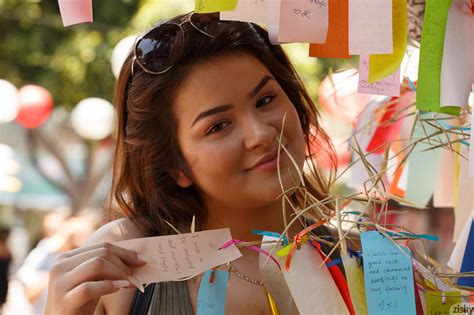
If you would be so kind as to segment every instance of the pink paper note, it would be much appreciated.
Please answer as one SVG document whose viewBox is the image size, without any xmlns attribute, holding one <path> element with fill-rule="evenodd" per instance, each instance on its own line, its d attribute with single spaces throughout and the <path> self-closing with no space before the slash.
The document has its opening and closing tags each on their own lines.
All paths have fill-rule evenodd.
<svg viewBox="0 0 474 315">
<path fill-rule="evenodd" d="M 93 22 L 92 7 L 92 0 L 58 0 L 61 15 L 64 26 L 68 26 L 80 23 L 89 22 Z"/>
<path fill-rule="evenodd" d="M 281 2 L 280 13 L 280 18 L 278 40 L 280 42 L 292 42 L 315 43 L 325 43 L 328 29 L 328 0 L 287 0 Z"/>
<path fill-rule="evenodd" d="M 370 54 L 393 54 L 392 13 L 392 1 L 382 0 L 351 0 L 349 3 L 349 52 L 351 55 Z"/>
<path fill-rule="evenodd" d="M 234 244 L 224 249 L 217 249 L 222 245 L 232 239 L 229 229 L 217 229 L 193 233 L 143 238 L 122 241 L 114 243 L 115 245 L 136 251 L 138 253 L 154 259 L 156 264 L 148 264 L 142 267 L 136 268 L 132 271 L 132 275 L 142 284 L 155 282 L 170 281 L 174 281 L 195 275 L 220 265 L 236 259 L 242 256 L 240 252 Z"/>
<path fill-rule="evenodd" d="M 369 59 L 368 55 L 361 55 L 359 65 L 359 81 L 358 92 L 360 93 L 380 95 L 391 96 L 400 96 L 400 68 L 394 73 L 381 81 L 370 83 L 368 81 L 369 63 Z"/>
</svg>

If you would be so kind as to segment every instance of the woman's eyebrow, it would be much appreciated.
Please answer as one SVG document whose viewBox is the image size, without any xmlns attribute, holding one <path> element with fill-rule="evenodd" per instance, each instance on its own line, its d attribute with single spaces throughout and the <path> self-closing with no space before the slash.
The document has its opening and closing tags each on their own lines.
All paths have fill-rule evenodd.
<svg viewBox="0 0 474 315">
<path fill-rule="evenodd" d="M 235 106 L 228 104 L 224 105 L 221 105 L 202 112 L 196 117 L 191 126 L 192 127 L 200 120 L 208 116 L 209 116 L 223 112 L 224 112 L 233 108 Z"/>
<path fill-rule="evenodd" d="M 256 96 L 257 94 L 266 84 L 268 82 L 271 80 L 274 80 L 274 78 L 269 75 L 265 75 L 255 87 L 249 94 L 249 98 L 252 98 Z"/>
</svg>

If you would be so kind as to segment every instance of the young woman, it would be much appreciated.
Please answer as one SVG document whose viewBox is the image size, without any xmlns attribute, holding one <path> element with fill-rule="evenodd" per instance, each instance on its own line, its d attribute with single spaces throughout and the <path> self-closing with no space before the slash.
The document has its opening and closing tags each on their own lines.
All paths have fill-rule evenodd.
<svg viewBox="0 0 474 315">
<path fill-rule="evenodd" d="M 165 221 L 187 233 L 194 214 L 199 229 L 230 228 L 233 238 L 247 241 L 260 240 L 250 229 L 282 232 L 291 213 L 282 209 L 282 190 L 293 203 L 302 207 L 307 196 L 295 188 L 303 185 L 317 199 L 323 199 L 328 193 L 327 182 L 313 164 L 312 148 L 330 148 L 329 139 L 319 125 L 317 111 L 302 82 L 280 46 L 270 44 L 266 30 L 252 23 L 220 21 L 216 15 L 186 14 L 161 23 L 140 38 L 124 64 L 117 84 L 116 99 L 118 130 L 113 187 L 113 196 L 125 218 L 115 220 L 98 230 L 86 246 L 60 256 L 51 272 L 47 314 L 90 314 L 94 313 L 125 314 L 131 313 L 188 314 L 195 313 L 199 281 L 160 283 L 149 287 L 144 297 L 129 282 L 130 269 L 145 265 L 147 260 L 136 253 L 111 245 L 114 241 L 175 233 Z M 239 271 L 237 276 L 231 277 L 225 310 L 231 314 L 269 314 L 267 299 L 259 283 L 258 253 L 244 250 L 242 257 L 233 262 L 233 268 Z M 299 175 L 306 161 L 311 167 L 302 184 Z M 300 223 L 292 225 L 288 233 L 292 236 L 304 227 Z M 314 221 L 321 217 L 321 211 L 308 212 Z M 279 143 L 286 148 L 277 159 Z"/>
</svg>

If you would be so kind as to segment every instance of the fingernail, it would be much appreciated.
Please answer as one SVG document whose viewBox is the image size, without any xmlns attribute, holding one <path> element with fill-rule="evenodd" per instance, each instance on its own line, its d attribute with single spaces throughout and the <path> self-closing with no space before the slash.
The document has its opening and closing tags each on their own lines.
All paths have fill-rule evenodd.
<svg viewBox="0 0 474 315">
<path fill-rule="evenodd" d="M 113 281 L 113 286 L 116 288 L 122 288 L 126 287 L 130 285 L 130 282 L 126 280 L 115 280 L 117 281 Z"/>
<path fill-rule="evenodd" d="M 137 259 L 147 264 L 151 265 L 155 265 L 157 264 L 156 260 L 155 260 L 152 258 L 141 254 L 137 254 Z"/>
<path fill-rule="evenodd" d="M 128 278 L 131 284 L 138 288 L 142 293 L 144 293 L 144 289 L 143 285 L 139 282 L 139 280 L 134 277 L 130 276 Z"/>
</svg>

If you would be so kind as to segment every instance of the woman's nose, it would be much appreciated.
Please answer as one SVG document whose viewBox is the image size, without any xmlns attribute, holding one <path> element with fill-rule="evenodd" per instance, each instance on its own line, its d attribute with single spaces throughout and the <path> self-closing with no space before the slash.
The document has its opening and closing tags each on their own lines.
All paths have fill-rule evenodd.
<svg viewBox="0 0 474 315">
<path fill-rule="evenodd" d="M 264 147 L 270 147 L 276 142 L 277 132 L 276 128 L 270 123 L 266 121 L 260 117 L 254 117 L 250 118 L 247 118 L 245 123 L 243 124 L 244 144 L 247 149 L 253 149 L 261 146 Z"/>
</svg>

